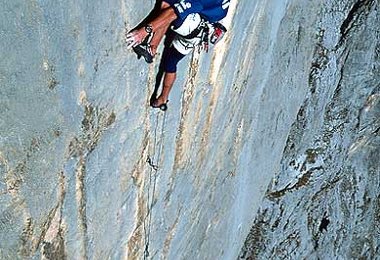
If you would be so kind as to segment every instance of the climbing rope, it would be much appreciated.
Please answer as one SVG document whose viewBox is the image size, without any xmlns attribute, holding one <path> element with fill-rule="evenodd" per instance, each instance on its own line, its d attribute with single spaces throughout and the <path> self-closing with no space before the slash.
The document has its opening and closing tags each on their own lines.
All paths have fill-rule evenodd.
<svg viewBox="0 0 380 260">
<path fill-rule="evenodd" d="M 149 245 L 150 241 L 151 233 L 152 213 L 154 205 L 154 196 L 156 188 L 157 178 L 158 173 L 159 169 L 158 163 L 159 163 L 161 159 L 161 155 L 163 147 L 164 132 L 166 119 L 166 113 L 163 114 L 163 118 L 161 128 L 160 137 L 161 143 L 158 145 L 158 135 L 159 115 L 163 113 L 157 113 L 156 122 L 155 121 L 154 139 L 152 151 L 153 153 L 153 158 L 148 155 L 146 162 L 150 168 L 149 175 L 148 189 L 147 202 L 147 213 L 144 219 L 144 237 L 145 243 L 143 259 L 148 259 L 149 255 Z M 157 154 L 156 159 L 154 157 L 156 154 L 157 146 L 158 146 L 158 150 Z"/>
</svg>

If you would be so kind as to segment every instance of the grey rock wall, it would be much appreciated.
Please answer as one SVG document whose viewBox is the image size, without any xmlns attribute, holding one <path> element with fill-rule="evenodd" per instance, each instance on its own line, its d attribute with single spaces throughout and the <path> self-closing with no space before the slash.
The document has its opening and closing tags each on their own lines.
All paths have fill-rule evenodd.
<svg viewBox="0 0 380 260">
<path fill-rule="evenodd" d="M 296 230 L 303 241 L 293 253 L 277 250 L 273 256 L 316 255 L 325 245 L 336 246 L 335 255 L 349 247 L 342 235 L 350 231 L 368 254 L 376 255 L 376 229 L 371 228 L 372 236 L 364 239 L 360 232 L 376 221 L 378 191 L 370 186 L 378 184 L 378 128 L 378 22 L 378 1 L 359 1 L 350 16 L 355 1 L 345 3 L 314 1 L 233 1 L 226 23 L 230 34 L 210 53 L 194 53 L 179 65 L 178 79 L 170 96 L 169 111 L 165 113 L 151 109 L 148 105 L 154 86 L 159 58 L 150 66 L 139 60 L 124 46 L 124 32 L 137 24 L 153 7 L 154 1 L 143 0 L 73 1 L 6 0 L 1 3 L 0 46 L 0 259 L 173 259 L 236 259 L 256 216 L 256 226 L 264 234 L 243 249 L 245 256 L 268 256 L 277 243 L 288 249 L 297 241 L 284 238 Z M 306 199 L 297 209 L 310 215 L 308 228 L 287 216 L 300 201 L 291 196 L 301 193 Z M 336 211 L 328 198 L 342 206 L 343 210 Z M 277 222 L 278 229 L 260 223 L 263 218 L 266 223 Z M 320 227 L 323 219 L 328 219 L 330 224 Z M 337 239 L 334 245 L 326 234 Z M 351 212 L 361 226 L 354 224 Z M 351 255 L 361 254 L 356 248 Z"/>
<path fill-rule="evenodd" d="M 325 5 L 320 7 L 318 20 L 315 26 L 317 39 L 312 62 L 309 68 L 308 92 L 299 110 L 288 137 L 279 168 L 272 180 L 241 253 L 239 259 L 379 259 L 380 233 L 380 120 L 380 30 L 379 1 L 350 1 L 344 2 L 327 1 Z"/>
</svg>

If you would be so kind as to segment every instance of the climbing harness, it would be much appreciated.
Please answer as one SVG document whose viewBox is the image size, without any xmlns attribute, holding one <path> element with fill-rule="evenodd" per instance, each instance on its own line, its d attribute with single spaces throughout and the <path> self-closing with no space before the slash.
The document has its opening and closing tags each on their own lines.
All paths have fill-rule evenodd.
<svg viewBox="0 0 380 260">
<path fill-rule="evenodd" d="M 182 36 L 184 35 L 176 35 L 174 43 L 175 47 L 183 54 L 188 53 L 196 46 L 202 46 L 200 47 L 208 53 L 209 43 L 214 45 L 218 43 L 224 36 L 227 30 L 222 24 L 218 22 L 214 23 L 211 23 L 202 18 L 197 28 L 188 35 Z"/>
</svg>

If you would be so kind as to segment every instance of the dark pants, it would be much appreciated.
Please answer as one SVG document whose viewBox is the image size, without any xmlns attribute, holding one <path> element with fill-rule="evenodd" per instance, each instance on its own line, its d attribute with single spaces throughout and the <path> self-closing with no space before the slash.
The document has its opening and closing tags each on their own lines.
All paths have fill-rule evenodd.
<svg viewBox="0 0 380 260">
<path fill-rule="evenodd" d="M 171 73 L 175 73 L 177 70 L 177 65 L 185 56 L 176 50 L 173 45 L 169 44 L 171 45 L 165 45 L 163 53 L 161 60 L 160 67 L 164 72 Z"/>
</svg>

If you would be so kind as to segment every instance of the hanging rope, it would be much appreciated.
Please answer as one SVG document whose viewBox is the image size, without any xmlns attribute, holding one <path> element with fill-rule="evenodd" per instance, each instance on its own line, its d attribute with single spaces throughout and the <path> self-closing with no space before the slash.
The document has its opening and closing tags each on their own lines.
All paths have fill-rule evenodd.
<svg viewBox="0 0 380 260">
<path fill-rule="evenodd" d="M 148 189 L 147 202 L 147 213 L 144 219 L 144 236 L 145 242 L 144 255 L 143 260 L 148 259 L 149 255 L 149 247 L 151 231 L 152 213 L 153 208 L 154 204 L 154 196 L 156 188 L 157 178 L 158 173 L 159 169 L 158 164 L 161 159 L 161 155 L 163 147 L 164 132 L 165 126 L 166 117 L 166 113 L 164 113 L 161 127 L 160 138 L 161 141 L 159 145 L 157 154 L 156 159 L 154 157 L 156 153 L 156 149 L 158 144 L 158 137 L 157 133 L 159 122 L 159 114 L 162 113 L 157 113 L 155 125 L 154 135 L 153 150 L 153 158 L 149 157 L 149 154 L 146 161 L 150 168 L 149 175 Z"/>
<path fill-rule="evenodd" d="M 158 166 L 154 164 L 152 159 L 150 157 L 149 155 L 146 161 L 153 169 L 154 171 L 158 171 Z"/>
</svg>

